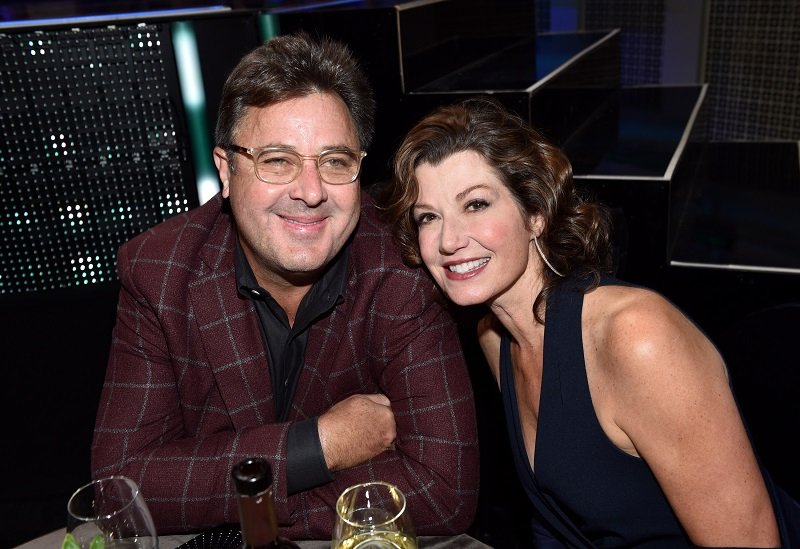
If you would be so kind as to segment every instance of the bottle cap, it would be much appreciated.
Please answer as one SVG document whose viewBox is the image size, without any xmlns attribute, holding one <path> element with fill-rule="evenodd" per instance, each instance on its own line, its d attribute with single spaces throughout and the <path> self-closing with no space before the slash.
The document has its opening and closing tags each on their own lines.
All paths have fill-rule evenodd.
<svg viewBox="0 0 800 549">
<path fill-rule="evenodd" d="M 232 477 L 236 492 L 243 495 L 251 496 L 256 495 L 266 490 L 272 484 L 272 473 L 270 464 L 266 459 L 258 457 L 244 459 L 232 468 Z"/>
</svg>

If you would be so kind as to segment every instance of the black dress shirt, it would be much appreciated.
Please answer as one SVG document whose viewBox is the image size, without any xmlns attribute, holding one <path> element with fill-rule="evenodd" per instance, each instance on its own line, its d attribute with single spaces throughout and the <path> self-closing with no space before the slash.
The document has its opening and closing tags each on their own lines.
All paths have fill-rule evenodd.
<svg viewBox="0 0 800 549">
<path fill-rule="evenodd" d="M 342 300 L 347 268 L 347 246 L 335 257 L 321 278 L 314 283 L 299 305 L 294 324 L 290 326 L 286 313 L 269 293 L 260 287 L 237 239 L 235 251 L 235 268 L 238 290 L 241 295 L 253 301 L 260 322 L 270 369 L 276 415 L 279 421 L 285 421 L 290 409 L 300 372 L 303 366 L 309 327 L 318 319 L 327 314 Z M 318 417 L 296 422 L 290 427 L 287 446 L 287 490 L 290 495 L 332 481 L 333 477 L 326 465 L 317 428 Z"/>
</svg>

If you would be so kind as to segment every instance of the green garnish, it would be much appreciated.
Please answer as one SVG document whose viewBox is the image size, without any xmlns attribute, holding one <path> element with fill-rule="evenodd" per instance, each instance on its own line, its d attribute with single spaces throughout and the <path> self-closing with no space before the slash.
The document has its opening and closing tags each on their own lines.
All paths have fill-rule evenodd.
<svg viewBox="0 0 800 549">
<path fill-rule="evenodd" d="M 80 549 L 79 545 L 71 533 L 67 533 L 62 544 L 62 549 Z"/>
<path fill-rule="evenodd" d="M 98 534 L 91 540 L 90 544 L 89 549 L 104 549 L 104 538 L 102 534 Z"/>
<path fill-rule="evenodd" d="M 62 549 L 81 549 L 80 546 L 75 538 L 71 533 L 67 533 L 62 544 Z M 104 549 L 104 536 L 101 534 L 97 534 L 91 541 L 88 549 Z"/>
</svg>

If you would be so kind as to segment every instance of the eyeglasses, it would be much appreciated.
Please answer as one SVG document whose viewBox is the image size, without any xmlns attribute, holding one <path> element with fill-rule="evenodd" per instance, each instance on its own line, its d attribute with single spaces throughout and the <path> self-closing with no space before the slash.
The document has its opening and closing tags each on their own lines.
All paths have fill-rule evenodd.
<svg viewBox="0 0 800 549">
<path fill-rule="evenodd" d="M 290 149 L 281 147 L 247 148 L 231 144 L 227 148 L 247 156 L 253 160 L 255 174 L 261 181 L 272 184 L 281 185 L 288 184 L 295 180 L 301 171 L 304 160 L 315 160 L 320 178 L 325 182 L 334 185 L 339 185 L 351 183 L 358 177 L 362 160 L 368 154 L 363 151 L 353 151 L 347 148 L 326 150 L 317 155 L 302 155 Z"/>
</svg>

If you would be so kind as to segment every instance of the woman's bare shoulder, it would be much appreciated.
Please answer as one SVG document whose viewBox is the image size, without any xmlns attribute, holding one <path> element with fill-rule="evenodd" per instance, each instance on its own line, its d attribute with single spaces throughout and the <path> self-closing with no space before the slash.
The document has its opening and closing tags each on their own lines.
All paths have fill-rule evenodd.
<svg viewBox="0 0 800 549">
<path fill-rule="evenodd" d="M 583 326 L 601 374 L 612 379 L 621 392 L 628 395 L 638 394 L 647 398 L 658 398 L 688 385 L 703 386 L 712 379 L 727 383 L 727 374 L 722 360 L 713 344 L 698 327 L 667 299 L 656 292 L 643 288 L 619 286 L 602 286 L 587 295 Z"/>
<path fill-rule="evenodd" d="M 646 288 L 608 285 L 599 287 L 586 295 L 584 311 L 584 326 L 610 344 L 620 346 L 623 351 L 631 351 L 630 347 L 651 342 L 655 339 L 672 338 L 678 335 L 699 335 L 697 328 L 678 308 L 660 294 Z"/>
<path fill-rule="evenodd" d="M 607 286 L 587 294 L 583 327 L 589 338 L 583 346 L 593 361 L 593 379 L 598 390 L 594 394 L 602 404 L 598 414 L 603 426 L 619 447 L 644 459 L 664 491 L 683 526 L 698 545 L 741 545 L 732 541 L 758 539 L 752 532 L 768 530 L 763 524 L 772 519 L 767 495 L 729 384 L 723 360 L 711 341 L 676 307 L 661 295 L 645 289 Z"/>
<path fill-rule="evenodd" d="M 683 383 L 698 375 L 726 376 L 724 365 L 715 347 L 702 331 L 673 304 L 666 298 L 656 292 L 644 288 L 620 286 L 603 286 L 587 294 L 583 319 L 584 332 L 589 348 L 593 350 L 603 373 L 619 378 L 625 385 L 643 387 L 642 382 L 659 380 L 664 382 Z"/>
</svg>

